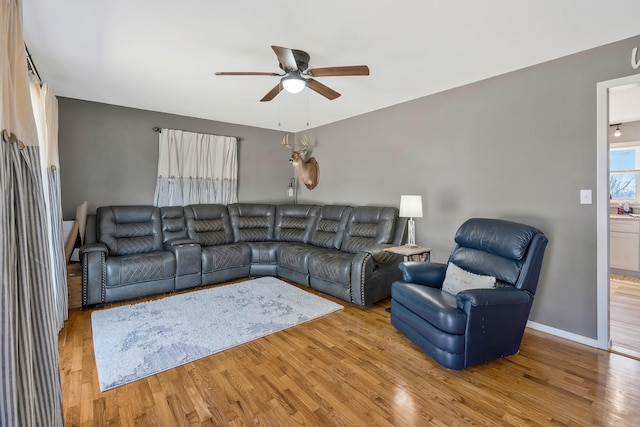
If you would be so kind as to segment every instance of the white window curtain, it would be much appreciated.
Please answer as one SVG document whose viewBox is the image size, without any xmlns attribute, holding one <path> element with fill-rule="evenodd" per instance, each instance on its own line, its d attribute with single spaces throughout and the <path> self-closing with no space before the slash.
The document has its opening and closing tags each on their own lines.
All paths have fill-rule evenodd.
<svg viewBox="0 0 640 427">
<path fill-rule="evenodd" d="M 204 203 L 228 204 L 237 202 L 237 138 L 196 133 L 169 129 L 162 129 L 159 136 L 159 150 L 158 175 L 154 198 L 156 206 L 181 206 Z"/>
<path fill-rule="evenodd" d="M 20 0 L 0 0 L 0 127 L 2 134 L 0 145 L 0 255 L 0 364 L 2 371 L 0 378 L 0 426 L 63 426 L 62 397 L 58 360 L 57 331 L 55 317 L 55 299 L 50 271 L 49 242 L 37 133 L 31 102 L 26 57 L 22 31 L 22 5 Z"/>
<path fill-rule="evenodd" d="M 59 331 L 64 326 L 64 322 L 68 317 L 68 299 L 66 275 L 66 260 L 64 252 L 64 242 L 62 217 L 60 175 L 58 149 L 58 108 L 57 101 L 49 84 L 40 82 L 36 76 L 31 75 L 30 88 L 31 98 L 38 136 L 38 143 L 40 150 L 41 170 L 45 200 L 47 227 L 47 232 L 49 236 L 49 254 L 52 267 L 50 271 L 54 290 L 56 313 L 56 325 Z"/>
</svg>

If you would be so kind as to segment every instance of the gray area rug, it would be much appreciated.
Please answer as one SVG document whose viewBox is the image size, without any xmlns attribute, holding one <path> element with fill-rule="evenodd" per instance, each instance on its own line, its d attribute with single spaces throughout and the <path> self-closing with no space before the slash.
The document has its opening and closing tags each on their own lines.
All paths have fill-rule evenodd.
<svg viewBox="0 0 640 427">
<path fill-rule="evenodd" d="M 158 300 L 94 311 L 92 315 L 93 340 L 101 392 L 184 364 L 342 309 L 340 305 L 272 277 L 262 278 L 168 297 Z"/>
</svg>

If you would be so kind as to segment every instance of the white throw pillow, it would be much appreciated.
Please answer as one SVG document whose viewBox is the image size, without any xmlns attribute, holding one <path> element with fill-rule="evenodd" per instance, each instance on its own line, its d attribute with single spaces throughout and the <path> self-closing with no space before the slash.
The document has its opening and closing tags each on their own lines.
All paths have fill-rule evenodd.
<svg viewBox="0 0 640 427">
<path fill-rule="evenodd" d="M 464 270 L 453 263 L 449 262 L 446 272 L 445 278 L 443 283 L 442 290 L 454 295 L 455 295 L 459 292 L 470 289 L 495 288 L 496 278 L 493 276 L 478 275 Z"/>
</svg>

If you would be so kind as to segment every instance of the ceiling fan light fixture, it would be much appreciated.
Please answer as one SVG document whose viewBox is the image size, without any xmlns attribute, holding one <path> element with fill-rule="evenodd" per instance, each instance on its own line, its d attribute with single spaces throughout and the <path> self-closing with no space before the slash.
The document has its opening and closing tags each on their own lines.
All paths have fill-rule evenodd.
<svg viewBox="0 0 640 427">
<path fill-rule="evenodd" d="M 284 89 L 288 92 L 293 94 L 298 93 L 302 91 L 306 85 L 306 81 L 298 74 L 292 74 L 287 76 L 282 79 L 282 84 Z"/>
<path fill-rule="evenodd" d="M 280 92 L 284 91 L 295 94 L 300 92 L 306 87 L 329 100 L 333 100 L 341 96 L 341 94 L 316 80 L 315 77 L 347 76 L 368 76 L 370 71 L 367 65 L 323 67 L 308 69 L 310 57 L 308 53 L 301 50 L 272 45 L 272 49 L 278 58 L 279 68 L 285 73 L 259 72 L 254 71 L 244 72 L 216 72 L 215 75 L 226 76 L 280 76 L 280 82 L 259 100 L 265 102 L 273 100 Z"/>
</svg>

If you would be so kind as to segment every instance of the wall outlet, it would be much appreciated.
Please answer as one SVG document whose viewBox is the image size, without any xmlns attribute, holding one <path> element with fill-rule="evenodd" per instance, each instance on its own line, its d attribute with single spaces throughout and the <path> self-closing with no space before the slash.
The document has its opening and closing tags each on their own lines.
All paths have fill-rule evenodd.
<svg viewBox="0 0 640 427">
<path fill-rule="evenodd" d="M 584 189 L 586 190 L 580 190 L 580 204 L 592 204 L 592 190 L 588 189 Z"/>
</svg>

